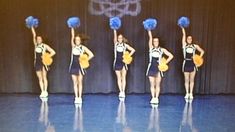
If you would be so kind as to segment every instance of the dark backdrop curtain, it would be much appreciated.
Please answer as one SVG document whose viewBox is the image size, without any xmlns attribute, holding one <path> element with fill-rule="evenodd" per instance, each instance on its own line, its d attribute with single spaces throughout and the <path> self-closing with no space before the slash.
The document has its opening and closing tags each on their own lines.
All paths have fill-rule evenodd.
<svg viewBox="0 0 235 132">
<path fill-rule="evenodd" d="M 23 92 L 35 93 L 39 93 L 39 87 L 33 65 L 33 60 L 34 50 L 31 31 L 25 27 L 25 18 L 31 15 L 39 18 L 40 22 L 39 27 L 36 29 L 37 33 L 42 35 L 45 42 L 55 49 L 57 53 L 54 58 L 54 62 L 48 75 L 49 85 L 49 91 L 52 93 L 73 93 L 72 81 L 68 71 L 70 60 L 71 47 L 70 44 L 70 30 L 66 24 L 68 17 L 75 16 L 79 16 L 81 21 L 81 26 L 76 31 L 80 33 L 85 33 L 91 37 L 86 46 L 94 52 L 95 57 L 91 62 L 91 66 L 88 70 L 84 80 L 84 93 L 108 93 L 117 91 L 116 76 L 112 69 L 113 57 L 113 33 L 108 24 L 109 19 L 104 15 L 92 15 L 89 11 L 88 7 L 90 0 L 1 0 L 0 3 L 0 67 L 0 93 L 25 93 Z M 148 79 L 145 75 L 148 62 L 148 57 L 147 34 L 142 25 L 142 21 L 147 18 L 152 17 L 159 19 L 157 29 L 153 31 L 154 36 L 160 37 L 161 45 L 166 48 L 174 54 L 174 58 L 170 65 L 170 69 L 165 75 L 162 81 L 161 93 L 184 93 L 183 76 L 181 69 L 183 58 L 181 46 L 181 29 L 176 25 L 177 19 L 181 16 L 188 16 L 191 21 L 190 27 L 186 29 L 188 34 L 192 35 L 194 39 L 206 52 L 204 59 L 205 63 L 197 73 L 195 80 L 195 92 L 201 94 L 235 93 L 235 82 L 233 78 L 235 78 L 235 61 L 234 57 L 235 53 L 235 29 L 234 0 L 141 0 L 141 12 L 136 16 L 131 16 L 127 15 L 122 17 L 122 27 L 118 32 L 126 36 L 136 50 L 134 61 L 129 67 L 127 78 L 127 89 L 128 93 L 149 93 L 149 84 Z"/>
</svg>

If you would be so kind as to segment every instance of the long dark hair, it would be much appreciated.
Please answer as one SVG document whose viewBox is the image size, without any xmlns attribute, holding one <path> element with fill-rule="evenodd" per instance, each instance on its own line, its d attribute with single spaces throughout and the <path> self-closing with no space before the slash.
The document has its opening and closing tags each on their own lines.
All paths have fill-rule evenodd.
<svg viewBox="0 0 235 132">
<path fill-rule="evenodd" d="M 74 37 L 80 37 L 81 41 L 81 43 L 85 44 L 90 38 L 89 36 L 81 33 L 78 34 Z"/>
</svg>

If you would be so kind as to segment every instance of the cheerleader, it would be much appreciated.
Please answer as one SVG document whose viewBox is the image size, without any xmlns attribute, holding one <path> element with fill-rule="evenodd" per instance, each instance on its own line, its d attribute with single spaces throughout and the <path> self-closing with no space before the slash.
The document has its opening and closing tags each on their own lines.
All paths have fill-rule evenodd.
<svg viewBox="0 0 235 132">
<path fill-rule="evenodd" d="M 163 76 L 163 72 L 159 71 L 158 66 L 160 62 L 161 58 L 162 60 L 163 55 L 166 55 L 167 57 L 167 59 L 165 63 L 167 64 L 173 59 L 173 55 L 166 49 L 159 46 L 159 38 L 155 37 L 155 38 L 152 37 L 152 33 L 149 29 L 148 31 L 149 41 L 149 62 L 146 75 L 148 76 L 150 84 L 150 89 L 152 98 L 150 102 L 152 104 L 157 104 L 159 103 L 159 99 L 158 99 L 160 91 L 160 87 L 161 79 Z"/>
<path fill-rule="evenodd" d="M 33 36 L 34 50 L 35 48 L 34 53 L 35 58 L 34 60 L 34 64 L 36 72 L 38 78 L 41 91 L 40 97 L 48 97 L 48 90 L 47 92 L 48 87 L 47 72 L 49 69 L 47 65 L 43 64 L 42 55 L 48 52 L 50 57 L 54 56 L 56 54 L 54 50 L 48 45 L 44 43 L 41 36 L 37 36 L 35 31 L 34 27 L 31 27 L 31 29 Z"/>
<path fill-rule="evenodd" d="M 185 99 L 193 99 L 193 96 L 194 80 L 197 68 L 193 60 L 193 56 L 195 55 L 196 50 L 200 52 L 200 56 L 201 58 L 204 54 L 204 50 L 203 49 L 199 47 L 199 45 L 193 43 L 192 40 L 192 36 L 187 36 L 187 40 L 186 37 L 186 33 L 184 27 L 181 27 L 183 35 L 182 40 L 182 46 L 184 58 L 182 69 L 182 70 L 184 74 L 185 84 L 184 82 L 186 92 Z"/>
<path fill-rule="evenodd" d="M 72 50 L 71 57 L 71 61 L 69 71 L 71 75 L 73 81 L 73 85 L 74 89 L 75 97 L 74 103 L 82 103 L 82 98 L 83 84 L 82 86 L 83 80 L 83 76 L 84 76 L 86 72 L 85 69 L 82 68 L 80 63 L 79 62 L 79 57 L 83 54 L 87 54 L 88 56 L 88 61 L 95 56 L 93 54 L 86 46 L 83 45 L 85 38 L 83 38 L 83 36 L 79 34 L 80 35 L 75 36 L 75 33 L 74 28 L 71 28 L 71 46 Z"/>
<path fill-rule="evenodd" d="M 119 97 L 121 98 L 125 98 L 126 79 L 127 69 L 128 71 L 127 63 L 126 65 L 123 61 L 123 55 L 125 51 L 129 50 L 130 52 L 129 56 L 132 56 L 134 54 L 135 50 L 135 49 L 131 47 L 131 46 L 127 44 L 126 40 L 122 34 L 117 35 L 117 32 L 114 28 L 114 59 L 113 68 L 115 71 L 117 78 L 117 82 L 119 90 Z"/>
</svg>

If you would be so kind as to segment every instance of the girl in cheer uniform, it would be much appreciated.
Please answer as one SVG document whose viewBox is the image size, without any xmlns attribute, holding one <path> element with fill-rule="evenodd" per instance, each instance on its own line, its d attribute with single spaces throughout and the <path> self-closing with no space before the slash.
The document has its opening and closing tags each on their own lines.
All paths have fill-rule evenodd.
<svg viewBox="0 0 235 132">
<path fill-rule="evenodd" d="M 75 97 L 74 103 L 82 103 L 82 98 L 83 84 L 82 86 L 83 80 L 83 74 L 84 76 L 86 72 L 85 69 L 82 68 L 79 61 L 79 57 L 83 54 L 87 54 L 88 56 L 88 60 L 89 60 L 94 57 L 93 53 L 85 46 L 83 45 L 84 39 L 82 36 L 83 35 L 79 35 L 75 36 L 75 33 L 74 28 L 71 28 L 71 48 L 72 46 L 71 61 L 69 71 L 71 75 L 73 81 L 73 85 L 74 89 Z"/>
<path fill-rule="evenodd" d="M 186 92 L 185 99 L 193 99 L 193 96 L 194 80 L 197 68 L 194 63 L 193 58 L 193 57 L 195 54 L 195 53 L 197 49 L 200 53 L 200 57 L 202 57 L 204 55 L 204 51 L 199 45 L 195 44 L 192 43 L 192 36 L 187 36 L 187 40 L 186 37 L 186 33 L 184 28 L 182 27 L 181 27 L 183 35 L 182 40 L 182 46 L 184 58 L 182 70 L 184 74 L 185 84 L 184 83 Z"/>
<path fill-rule="evenodd" d="M 128 55 L 132 56 L 135 51 L 136 50 L 129 45 L 124 41 L 126 40 L 122 34 L 117 35 L 117 31 L 115 29 L 114 31 L 114 60 L 113 67 L 115 71 L 117 78 L 117 82 L 119 90 L 119 97 L 121 98 L 125 98 L 126 79 L 127 69 L 128 71 L 127 63 L 126 65 L 123 61 L 123 55 L 125 51 L 129 50 L 130 52 L 130 54 Z"/>
<path fill-rule="evenodd" d="M 159 99 L 158 99 L 160 92 L 160 87 L 161 79 L 163 75 L 163 72 L 159 71 L 158 66 L 164 54 L 167 56 L 167 59 L 165 63 L 167 64 L 173 59 L 173 55 L 167 50 L 166 49 L 159 46 L 159 38 L 155 37 L 155 38 L 152 37 L 152 33 L 151 30 L 148 30 L 149 42 L 149 62 L 146 75 L 148 76 L 150 83 L 150 89 L 152 98 L 150 102 L 150 103 L 157 104 L 159 103 Z"/>
<path fill-rule="evenodd" d="M 47 52 L 49 52 L 50 56 L 51 57 L 55 55 L 55 51 L 48 45 L 42 42 L 43 41 L 41 36 L 37 36 L 35 31 L 34 27 L 31 27 L 31 29 L 33 36 L 33 41 L 35 49 L 35 55 L 34 64 L 36 72 L 38 78 L 41 91 L 40 97 L 47 97 L 48 95 L 47 87 L 48 88 L 47 71 L 49 70 L 47 65 L 43 64 L 42 57 L 42 55 L 46 53 Z"/>
</svg>

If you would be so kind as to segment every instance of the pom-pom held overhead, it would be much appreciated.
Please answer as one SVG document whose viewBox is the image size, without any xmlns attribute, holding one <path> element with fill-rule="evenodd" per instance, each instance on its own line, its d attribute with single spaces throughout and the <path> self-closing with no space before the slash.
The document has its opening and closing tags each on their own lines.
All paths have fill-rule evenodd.
<svg viewBox="0 0 235 132">
<path fill-rule="evenodd" d="M 111 18 L 110 18 L 109 22 L 110 28 L 116 30 L 120 28 L 121 26 L 121 19 L 118 17 L 113 17 Z"/>
<path fill-rule="evenodd" d="M 178 20 L 178 24 L 180 27 L 184 27 L 185 28 L 189 26 L 190 22 L 189 18 L 184 16 L 180 17 Z"/>
<path fill-rule="evenodd" d="M 77 17 L 71 17 L 67 20 L 67 24 L 69 28 L 76 28 L 80 26 L 80 19 Z"/>
<path fill-rule="evenodd" d="M 39 21 L 38 19 L 33 17 L 34 16 L 29 16 L 25 19 L 26 25 L 29 29 L 30 28 L 34 27 L 38 27 Z"/>
<path fill-rule="evenodd" d="M 148 30 L 152 30 L 156 28 L 157 24 L 157 20 L 152 18 L 149 18 L 145 20 L 144 19 L 143 24 L 145 29 Z"/>
</svg>

